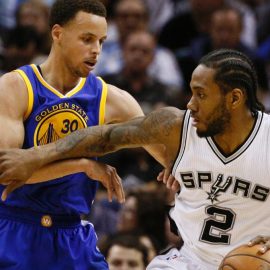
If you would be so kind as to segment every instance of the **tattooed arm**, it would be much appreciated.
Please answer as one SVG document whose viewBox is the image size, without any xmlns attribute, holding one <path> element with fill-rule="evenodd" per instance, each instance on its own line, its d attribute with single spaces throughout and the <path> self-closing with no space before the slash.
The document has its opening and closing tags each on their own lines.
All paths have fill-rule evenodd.
<svg viewBox="0 0 270 270">
<path fill-rule="evenodd" d="M 124 148 L 128 148 L 154 146 L 162 146 L 164 150 L 157 159 L 165 167 L 170 167 L 175 158 L 179 147 L 181 127 L 183 112 L 175 108 L 168 107 L 155 111 L 144 117 L 139 117 L 133 120 L 124 123 L 98 126 L 79 130 L 54 143 L 27 150 L 20 149 L 0 151 L 0 159 L 1 163 L 0 168 L 1 177 L 2 181 L 7 181 L 13 179 L 20 181 L 26 181 L 32 175 L 34 171 L 43 166 L 55 161 L 74 158 L 100 156 Z"/>
<path fill-rule="evenodd" d="M 147 116 L 143 117 L 139 117 L 131 121 L 126 122 L 122 124 L 107 125 L 107 126 L 84 129 L 74 133 L 67 138 L 56 142 L 55 145 L 48 145 L 48 149 L 42 153 L 43 158 L 41 160 L 41 164 L 61 159 L 65 159 L 79 157 L 83 157 L 100 156 L 123 148 L 146 147 L 149 145 L 162 145 L 164 148 L 161 158 L 163 167 L 168 165 L 167 151 L 174 148 L 178 149 L 181 116 L 181 112 L 177 109 L 173 108 L 164 108 L 151 113 Z M 175 159 L 176 152 L 173 157 Z"/>
</svg>

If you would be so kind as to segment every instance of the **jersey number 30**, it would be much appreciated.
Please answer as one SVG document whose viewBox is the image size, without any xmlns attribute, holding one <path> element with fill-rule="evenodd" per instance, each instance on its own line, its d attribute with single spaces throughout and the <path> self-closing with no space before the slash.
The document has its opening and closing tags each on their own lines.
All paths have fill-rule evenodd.
<svg viewBox="0 0 270 270">
<path fill-rule="evenodd" d="M 236 215 L 231 209 L 214 206 L 210 206 L 206 207 L 206 213 L 210 216 L 204 220 L 204 222 L 201 235 L 200 236 L 200 241 L 209 243 L 214 244 L 222 244 L 226 245 L 230 244 L 230 241 L 231 235 L 229 232 L 233 227 Z"/>
</svg>

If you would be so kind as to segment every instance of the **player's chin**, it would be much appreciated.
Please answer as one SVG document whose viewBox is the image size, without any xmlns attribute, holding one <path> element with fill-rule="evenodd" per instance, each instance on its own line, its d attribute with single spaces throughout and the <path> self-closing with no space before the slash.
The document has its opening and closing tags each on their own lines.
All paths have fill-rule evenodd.
<svg viewBox="0 0 270 270">
<path fill-rule="evenodd" d="M 78 73 L 79 77 L 84 78 L 88 77 L 88 75 L 89 75 L 91 71 L 88 69 L 80 69 Z"/>
<path fill-rule="evenodd" d="M 95 66 L 87 65 L 86 64 L 81 68 L 80 69 L 80 77 L 84 77 L 83 78 L 87 77 L 90 73 L 91 72 L 93 71 Z"/>
<path fill-rule="evenodd" d="M 207 129 L 199 127 L 197 127 L 196 131 L 198 136 L 201 138 L 206 137 L 210 136 L 209 135 Z"/>
</svg>

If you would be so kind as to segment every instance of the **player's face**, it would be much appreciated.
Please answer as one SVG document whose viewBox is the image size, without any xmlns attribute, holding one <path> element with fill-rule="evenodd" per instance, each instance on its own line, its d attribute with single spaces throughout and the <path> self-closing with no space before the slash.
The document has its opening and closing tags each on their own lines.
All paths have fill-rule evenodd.
<svg viewBox="0 0 270 270">
<path fill-rule="evenodd" d="M 188 104 L 188 109 L 190 109 L 192 113 L 193 126 L 197 127 L 197 132 L 198 136 L 203 137 L 212 136 L 223 133 L 229 125 L 231 116 L 227 104 L 227 96 L 223 94 L 218 85 L 213 81 L 213 77 L 215 72 L 214 70 L 200 64 L 194 71 L 192 75 L 191 83 L 190 84 L 192 92 L 192 96 Z"/>
<path fill-rule="evenodd" d="M 120 231 L 130 231 L 135 229 L 137 225 L 137 199 L 133 196 L 128 196 L 125 203 L 122 208 L 118 217 L 117 228 Z"/>
<path fill-rule="evenodd" d="M 75 18 L 62 27 L 60 26 L 56 26 L 57 42 L 59 49 L 58 53 L 60 57 L 60 61 L 69 69 L 74 76 L 85 77 L 93 70 L 97 61 L 102 48 L 102 44 L 106 38 L 107 32 L 107 26 L 106 19 L 103 17 L 84 12 L 78 12 Z"/>
</svg>

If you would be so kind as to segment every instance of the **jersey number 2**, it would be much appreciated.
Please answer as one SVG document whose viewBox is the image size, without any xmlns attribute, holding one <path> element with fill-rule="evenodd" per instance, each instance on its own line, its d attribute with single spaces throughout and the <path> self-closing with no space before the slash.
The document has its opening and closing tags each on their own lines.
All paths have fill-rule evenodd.
<svg viewBox="0 0 270 270">
<path fill-rule="evenodd" d="M 231 235 L 229 232 L 233 227 L 236 215 L 231 209 L 214 206 L 210 206 L 206 207 L 206 212 L 209 216 L 209 218 L 205 218 L 203 226 L 202 231 L 200 238 L 200 241 L 209 243 L 214 244 L 222 244 L 226 245 L 230 244 L 230 241 Z"/>
</svg>

